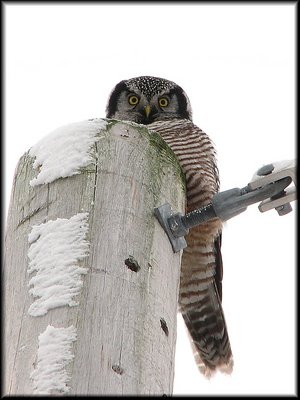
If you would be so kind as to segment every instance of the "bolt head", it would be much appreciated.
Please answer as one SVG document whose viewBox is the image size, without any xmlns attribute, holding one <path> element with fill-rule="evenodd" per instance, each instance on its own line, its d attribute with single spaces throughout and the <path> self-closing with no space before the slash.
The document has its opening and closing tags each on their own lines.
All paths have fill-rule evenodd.
<svg viewBox="0 0 300 400">
<path fill-rule="evenodd" d="M 274 169 L 274 165 L 272 164 L 268 164 L 266 165 L 265 165 L 258 169 L 259 170 L 255 173 L 259 176 L 265 176 L 271 174 Z"/>
</svg>

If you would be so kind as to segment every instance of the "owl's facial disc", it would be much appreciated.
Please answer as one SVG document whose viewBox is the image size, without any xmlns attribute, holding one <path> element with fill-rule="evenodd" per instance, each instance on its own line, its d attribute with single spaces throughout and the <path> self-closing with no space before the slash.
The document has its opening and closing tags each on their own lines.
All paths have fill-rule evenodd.
<svg viewBox="0 0 300 400">
<path fill-rule="evenodd" d="M 149 97 L 138 91 L 129 94 L 127 98 L 127 107 L 124 106 L 124 98 L 121 93 L 117 106 L 118 114 L 121 110 L 126 111 L 128 117 L 130 114 L 130 118 L 136 122 L 147 125 L 158 120 L 163 120 L 176 118 L 179 115 L 177 114 L 178 108 L 178 101 L 176 96 L 160 95 L 160 94 Z"/>
<path fill-rule="evenodd" d="M 133 121 L 137 123 L 144 124 L 149 124 L 154 121 L 158 114 L 158 110 L 155 104 L 152 99 L 146 98 L 141 92 L 137 91 L 133 92 L 129 92 L 125 91 L 125 92 L 120 93 L 116 106 L 116 110 L 114 114 L 115 118 L 123 120 L 128 120 Z"/>
<path fill-rule="evenodd" d="M 154 96 L 151 98 L 146 97 L 144 94 L 137 90 L 135 92 L 129 91 L 124 91 L 120 93 L 116 103 L 116 109 L 113 116 L 118 119 L 134 121 L 134 122 L 147 125 L 157 120 L 157 119 L 161 119 L 163 111 L 158 102 L 158 97 Z"/>
<path fill-rule="evenodd" d="M 121 120 L 132 121 L 142 124 L 150 124 L 154 121 L 180 119 L 188 119 L 192 120 L 192 115 L 189 100 L 182 88 L 172 82 L 160 78 L 150 77 L 138 77 L 126 81 L 122 81 L 118 83 L 112 92 L 107 107 L 107 118 L 113 118 Z"/>
</svg>

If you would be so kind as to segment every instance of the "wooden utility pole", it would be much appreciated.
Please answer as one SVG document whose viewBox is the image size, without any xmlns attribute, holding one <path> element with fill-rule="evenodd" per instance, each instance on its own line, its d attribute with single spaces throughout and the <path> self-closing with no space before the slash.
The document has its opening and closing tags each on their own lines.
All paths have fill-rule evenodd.
<svg viewBox="0 0 300 400">
<path fill-rule="evenodd" d="M 173 387 L 177 305 L 180 272 L 181 252 L 174 254 L 167 236 L 152 213 L 154 208 L 168 202 L 174 210 L 183 212 L 185 201 L 184 179 L 176 158 L 170 149 L 157 134 L 133 124 L 110 121 L 104 129 L 99 129 L 90 148 L 91 162 L 73 175 L 34 185 L 29 184 L 47 163 L 33 170 L 34 158 L 28 152 L 21 158 L 16 170 L 11 198 L 5 238 L 4 294 L 4 359 L 5 395 L 59 394 L 80 395 L 171 395 Z M 56 152 L 63 151 L 63 146 L 58 147 Z M 86 255 L 82 256 L 83 247 Z"/>
</svg>

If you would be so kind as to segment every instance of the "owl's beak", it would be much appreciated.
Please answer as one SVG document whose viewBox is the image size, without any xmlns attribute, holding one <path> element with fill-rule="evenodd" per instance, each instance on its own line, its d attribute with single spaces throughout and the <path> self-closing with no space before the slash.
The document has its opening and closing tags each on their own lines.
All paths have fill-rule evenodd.
<svg viewBox="0 0 300 400">
<path fill-rule="evenodd" d="M 150 105 L 146 105 L 148 106 L 145 106 L 144 111 L 145 109 L 146 118 L 148 119 L 150 114 L 152 110 Z"/>
</svg>

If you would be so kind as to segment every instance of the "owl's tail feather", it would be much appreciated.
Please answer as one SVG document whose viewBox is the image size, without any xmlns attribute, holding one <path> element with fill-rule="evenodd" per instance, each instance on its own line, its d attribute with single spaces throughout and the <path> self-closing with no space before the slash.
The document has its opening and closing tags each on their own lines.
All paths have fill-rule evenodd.
<svg viewBox="0 0 300 400">
<path fill-rule="evenodd" d="M 194 303 L 192 308 L 181 309 L 182 314 L 187 328 L 189 332 L 194 352 L 195 360 L 201 373 L 208 378 L 212 377 L 217 370 L 229 374 L 232 372 L 233 364 L 233 359 L 227 330 L 220 299 L 219 298 L 215 283 L 211 282 L 201 294 L 201 303 L 198 304 Z"/>
</svg>

